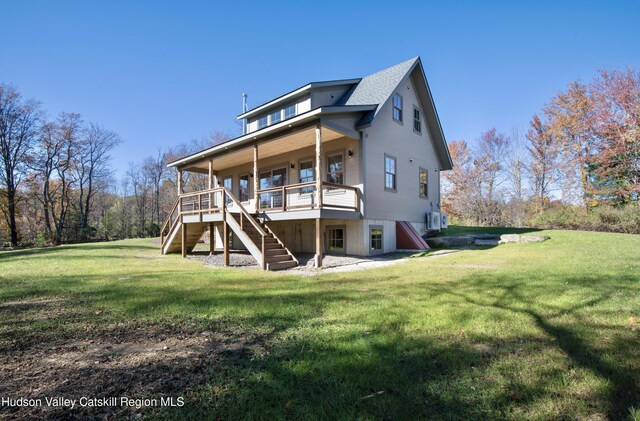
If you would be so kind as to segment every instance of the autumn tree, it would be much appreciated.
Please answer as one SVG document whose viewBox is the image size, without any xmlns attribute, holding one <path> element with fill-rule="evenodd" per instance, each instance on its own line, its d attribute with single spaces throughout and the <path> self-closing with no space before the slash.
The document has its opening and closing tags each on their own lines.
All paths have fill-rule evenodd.
<svg viewBox="0 0 640 421">
<path fill-rule="evenodd" d="M 600 190 L 600 194 L 603 198 L 612 200 L 621 204 L 640 200 L 640 72 L 630 68 L 626 70 L 600 71 L 598 76 L 590 85 L 591 90 L 595 117 L 595 130 L 598 140 L 598 152 L 593 161 L 593 170 L 595 174 L 595 183 Z"/>
<path fill-rule="evenodd" d="M 560 146 L 554 137 L 552 132 L 546 123 L 543 123 L 539 116 L 535 114 L 530 122 L 530 128 L 526 136 L 529 142 L 528 149 L 531 159 L 531 163 L 530 167 L 534 191 L 534 199 L 539 210 L 549 200 L 554 183 L 559 179 L 558 174 L 560 166 L 558 159 L 560 152 Z"/>
<path fill-rule="evenodd" d="M 3 204 L 2 208 L 10 233 L 10 242 L 12 246 L 18 246 L 18 229 L 16 219 L 16 207 L 18 199 L 18 187 L 27 173 L 33 147 L 38 135 L 38 126 L 41 115 L 39 103 L 33 100 L 23 100 L 20 94 L 13 87 L 2 84 L 0 89 L 0 180 L 2 187 Z"/>
</svg>

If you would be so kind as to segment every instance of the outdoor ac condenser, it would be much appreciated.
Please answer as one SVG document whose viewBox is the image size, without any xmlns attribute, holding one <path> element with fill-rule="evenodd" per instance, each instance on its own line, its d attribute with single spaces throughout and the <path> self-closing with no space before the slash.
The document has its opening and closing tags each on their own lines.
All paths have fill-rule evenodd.
<svg viewBox="0 0 640 421">
<path fill-rule="evenodd" d="M 441 216 L 441 229 L 445 229 L 448 228 L 448 218 L 446 214 L 442 213 Z"/>
<path fill-rule="evenodd" d="M 430 230 L 440 230 L 441 223 L 440 218 L 440 213 L 438 212 L 432 212 L 427 214 L 427 228 Z"/>
</svg>

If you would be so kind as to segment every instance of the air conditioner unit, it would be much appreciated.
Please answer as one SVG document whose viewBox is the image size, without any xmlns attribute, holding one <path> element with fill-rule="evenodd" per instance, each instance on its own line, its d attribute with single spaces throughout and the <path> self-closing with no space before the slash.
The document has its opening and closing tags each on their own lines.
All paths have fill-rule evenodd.
<svg viewBox="0 0 640 421">
<path fill-rule="evenodd" d="M 440 225 L 441 221 L 439 212 L 430 212 L 432 213 L 427 213 L 427 229 L 432 230 L 440 230 Z"/>
<path fill-rule="evenodd" d="M 448 218 L 446 214 L 442 213 L 441 216 L 441 229 L 445 229 L 448 228 Z"/>
</svg>

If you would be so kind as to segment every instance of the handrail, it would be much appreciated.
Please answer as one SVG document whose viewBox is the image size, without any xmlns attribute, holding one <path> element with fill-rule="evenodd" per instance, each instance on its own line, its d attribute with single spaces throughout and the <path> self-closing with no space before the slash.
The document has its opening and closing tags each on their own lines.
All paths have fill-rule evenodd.
<svg viewBox="0 0 640 421">
<path fill-rule="evenodd" d="M 224 191 L 224 193 L 230 197 L 233 203 L 235 203 L 239 209 L 241 214 L 247 219 L 248 219 L 253 226 L 263 237 L 267 235 L 260 225 L 254 219 L 246 210 L 241 204 L 235 196 L 224 187 L 220 188 Z"/>
<path fill-rule="evenodd" d="M 281 191 L 283 188 L 286 190 L 311 186 L 315 186 L 317 184 L 314 182 L 306 182 L 304 183 L 300 183 L 292 184 L 276 187 L 266 189 L 262 189 L 258 190 L 258 194 L 265 193 Z"/>
<path fill-rule="evenodd" d="M 164 246 L 165 235 L 164 233 L 170 222 L 172 221 L 174 213 L 176 210 L 180 201 L 180 196 L 178 196 L 162 227 L 160 231 L 161 237 L 161 244 L 163 248 Z M 173 227 L 173 223 L 172 223 L 170 228 L 172 228 Z"/>
</svg>

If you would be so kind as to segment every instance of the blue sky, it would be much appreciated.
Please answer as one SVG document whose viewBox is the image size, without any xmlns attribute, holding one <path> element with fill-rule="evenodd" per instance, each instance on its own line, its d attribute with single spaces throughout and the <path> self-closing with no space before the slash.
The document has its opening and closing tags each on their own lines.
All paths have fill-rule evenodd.
<svg viewBox="0 0 640 421">
<path fill-rule="evenodd" d="M 118 132 L 125 142 L 113 153 L 116 172 L 121 176 L 129 163 L 166 147 L 220 130 L 237 135 L 240 129 L 234 117 L 241 112 L 241 94 L 247 91 L 251 107 L 311 81 L 364 76 L 417 55 L 421 55 L 447 140 L 475 140 L 482 131 L 494 126 L 509 134 L 514 126 L 526 132 L 531 115 L 571 80 L 592 78 L 597 68 L 640 67 L 640 1 L 417 1 L 413 2 L 341 1 L 202 2 L 190 1 L 1 1 L 0 50 L 0 82 L 13 83 L 25 96 L 39 99 L 51 117 L 62 111 L 81 112 L 86 120 L 98 122 Z"/>
</svg>

